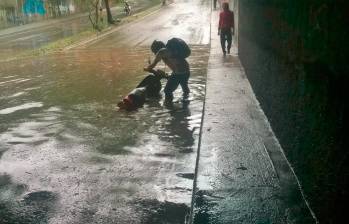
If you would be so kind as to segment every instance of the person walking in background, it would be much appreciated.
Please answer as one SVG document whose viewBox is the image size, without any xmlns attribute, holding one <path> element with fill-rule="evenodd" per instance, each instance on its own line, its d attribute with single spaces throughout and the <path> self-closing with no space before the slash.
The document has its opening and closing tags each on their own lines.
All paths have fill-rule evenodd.
<svg viewBox="0 0 349 224">
<path fill-rule="evenodd" d="M 229 3 L 225 1 L 222 5 L 223 10 L 224 11 L 220 12 L 219 18 L 218 33 L 220 36 L 221 45 L 224 56 L 225 56 L 228 51 L 229 55 L 232 43 L 232 35 L 234 35 L 234 30 L 235 32 L 234 25 L 234 14 L 229 8 Z M 227 49 L 226 46 L 226 40 L 227 42 Z"/>
<path fill-rule="evenodd" d="M 216 9 L 217 4 L 217 0 L 213 0 L 214 9 Z"/>
</svg>

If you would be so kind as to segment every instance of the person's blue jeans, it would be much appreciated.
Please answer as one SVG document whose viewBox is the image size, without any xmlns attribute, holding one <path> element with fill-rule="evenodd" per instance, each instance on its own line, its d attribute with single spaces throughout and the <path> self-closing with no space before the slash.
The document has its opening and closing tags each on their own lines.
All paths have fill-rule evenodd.
<svg viewBox="0 0 349 224">
<path fill-rule="evenodd" d="M 230 52 L 230 51 L 232 43 L 232 32 L 230 28 L 224 28 L 226 29 L 221 29 L 220 37 L 221 45 L 223 53 L 226 53 L 226 46 L 225 42 L 227 41 L 228 47 L 227 45 L 227 50 L 229 54 Z"/>
<path fill-rule="evenodd" d="M 191 73 L 172 73 L 170 77 L 169 77 L 166 85 L 164 89 L 165 95 L 167 100 L 172 100 L 173 98 L 173 92 L 177 89 L 178 85 L 180 85 L 183 91 L 183 96 L 186 97 L 188 96 L 190 91 L 188 86 L 188 82 L 190 74 Z"/>
</svg>

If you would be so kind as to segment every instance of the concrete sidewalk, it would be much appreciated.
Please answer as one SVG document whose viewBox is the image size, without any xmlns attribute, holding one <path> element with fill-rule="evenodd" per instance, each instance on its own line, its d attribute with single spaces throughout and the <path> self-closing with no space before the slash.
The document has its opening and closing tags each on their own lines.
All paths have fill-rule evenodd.
<svg viewBox="0 0 349 224">
<path fill-rule="evenodd" d="M 248 224 L 255 223 L 273 223 L 277 224 L 288 223 L 316 223 L 316 220 L 303 197 L 297 179 L 284 154 L 272 130 L 266 117 L 260 107 L 242 67 L 237 54 L 237 49 L 232 49 L 233 54 L 223 57 L 217 33 L 218 15 L 219 11 L 212 11 L 211 26 L 211 48 L 207 76 L 206 96 L 199 152 L 199 160 L 194 184 L 193 223 L 201 224 L 210 223 L 244 223 Z"/>
</svg>

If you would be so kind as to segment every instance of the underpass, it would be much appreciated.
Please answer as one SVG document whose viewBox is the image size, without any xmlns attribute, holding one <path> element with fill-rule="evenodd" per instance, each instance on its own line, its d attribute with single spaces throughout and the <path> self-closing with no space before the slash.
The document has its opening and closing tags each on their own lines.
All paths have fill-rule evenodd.
<svg viewBox="0 0 349 224">
<path fill-rule="evenodd" d="M 1 82 L 4 87 L 1 94 L 1 109 L 1 154 L 2 192 L 12 195 L 4 199 L 1 203 L 7 221 L 30 223 L 46 220 L 51 223 L 183 223 L 187 218 L 196 223 L 298 223 L 314 221 L 311 212 L 303 198 L 299 185 L 265 116 L 256 99 L 237 56 L 237 49 L 225 58 L 221 55 L 216 33 L 217 10 L 211 16 L 211 3 L 206 1 L 176 1 L 144 19 L 123 26 L 110 34 L 67 51 L 49 56 L 23 60 L 18 68 L 17 62 L 1 65 Z M 192 91 L 189 105 L 180 101 L 180 90 L 176 95 L 174 107 L 168 108 L 163 105 L 163 99 L 148 102 L 143 109 L 131 114 L 118 112 L 115 107 L 116 101 L 134 87 L 144 76 L 142 68 L 152 56 L 148 48 L 153 39 L 166 40 L 173 36 L 179 36 L 190 44 L 193 54 L 189 59 L 192 73 L 190 84 Z M 160 68 L 170 71 L 161 63 Z M 40 207 L 41 201 L 47 201 Z M 194 212 L 190 217 L 190 208 Z"/>
</svg>

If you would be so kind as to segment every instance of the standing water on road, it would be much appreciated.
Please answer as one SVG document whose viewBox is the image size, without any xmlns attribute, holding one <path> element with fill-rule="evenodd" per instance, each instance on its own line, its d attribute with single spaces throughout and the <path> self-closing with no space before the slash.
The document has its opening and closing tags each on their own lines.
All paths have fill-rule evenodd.
<svg viewBox="0 0 349 224">
<path fill-rule="evenodd" d="M 203 106 L 207 62 L 208 58 L 208 45 L 192 46 L 192 54 L 189 58 L 192 74 L 189 82 L 191 93 L 188 103 L 181 102 L 181 89 L 175 92 L 175 101 L 173 106 L 163 106 L 164 98 L 148 100 L 142 109 L 132 112 L 119 111 L 116 106 L 117 102 L 130 91 L 146 76 L 143 67 L 151 56 L 149 48 L 138 48 L 133 50 L 115 49 L 101 51 L 83 50 L 33 59 L 0 64 L 0 222 L 17 223 L 182 223 L 189 209 L 198 138 Z M 158 67 L 163 68 L 170 72 L 163 64 Z"/>
</svg>

